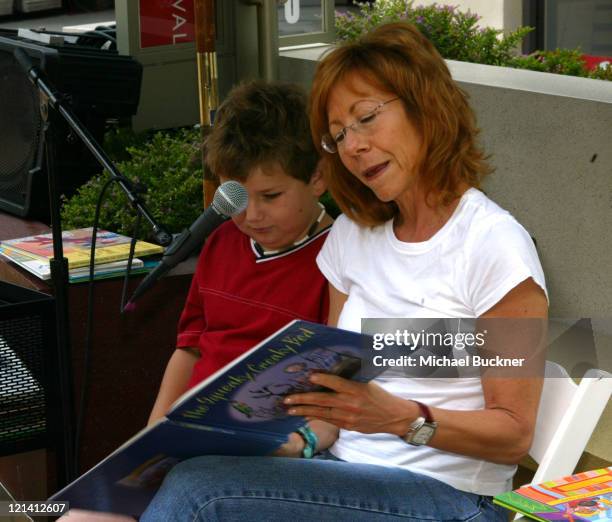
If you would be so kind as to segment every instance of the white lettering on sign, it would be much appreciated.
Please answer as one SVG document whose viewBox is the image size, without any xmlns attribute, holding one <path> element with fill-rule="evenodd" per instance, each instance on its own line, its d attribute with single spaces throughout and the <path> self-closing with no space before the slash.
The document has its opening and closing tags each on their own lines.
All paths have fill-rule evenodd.
<svg viewBox="0 0 612 522">
<path fill-rule="evenodd" d="M 298 22 L 300 17 L 300 0 L 288 0 L 285 4 L 284 8 L 285 18 L 286 22 L 290 24 L 294 24 Z"/>
<path fill-rule="evenodd" d="M 182 39 L 186 39 L 188 34 L 177 31 L 188 21 L 184 17 L 178 14 L 174 13 L 172 15 L 175 21 L 173 29 L 173 44 L 177 43 Z M 176 0 L 171 6 L 178 11 L 186 12 L 186 8 L 182 5 L 184 0 Z"/>
<path fill-rule="evenodd" d="M 186 9 L 182 4 L 184 0 L 177 0 L 171 5 L 176 9 L 185 12 L 186 12 Z"/>
</svg>

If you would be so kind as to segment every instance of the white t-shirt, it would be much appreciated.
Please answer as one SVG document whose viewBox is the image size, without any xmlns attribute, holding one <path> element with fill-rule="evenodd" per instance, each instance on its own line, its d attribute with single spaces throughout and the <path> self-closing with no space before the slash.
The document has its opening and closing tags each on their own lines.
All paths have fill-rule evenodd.
<svg viewBox="0 0 612 522">
<path fill-rule="evenodd" d="M 531 237 L 513 217 L 478 190 L 468 189 L 447 223 L 429 240 L 417 243 L 401 242 L 394 234 L 392 220 L 373 228 L 359 226 L 343 215 L 337 219 L 317 259 L 320 270 L 333 286 L 348 297 L 339 318 L 337 327 L 360 332 L 362 318 L 414 318 L 478 317 L 502 299 L 511 289 L 530 277 L 546 292 L 544 275 Z M 517 467 L 497 464 L 424 446 L 411 446 L 392 434 L 363 434 L 351 431 L 341 430 L 340 438 L 330 451 L 345 461 L 397 466 L 435 478 L 461 490 L 486 495 L 494 495 L 512 488 L 511 479 Z M 375 381 L 389 392 L 407 399 L 413 399 L 434 407 L 456 410 L 476 410 L 485 407 L 480 378 L 407 379 L 383 374 Z"/>
</svg>

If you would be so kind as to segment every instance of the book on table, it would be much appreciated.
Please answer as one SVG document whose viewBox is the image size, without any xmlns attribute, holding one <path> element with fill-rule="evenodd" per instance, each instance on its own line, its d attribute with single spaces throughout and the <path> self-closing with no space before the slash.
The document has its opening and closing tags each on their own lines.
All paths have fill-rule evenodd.
<svg viewBox="0 0 612 522">
<path fill-rule="evenodd" d="M 50 264 L 48 259 L 32 255 L 6 247 L 0 246 L 0 255 L 20 267 L 31 273 L 42 280 L 51 280 L 51 275 Z M 94 266 L 94 279 L 125 273 L 127 266 L 127 260 L 121 260 L 108 263 L 102 263 Z M 89 266 L 85 266 L 69 269 L 69 282 L 78 282 L 84 280 L 89 280 Z M 149 269 L 145 268 L 145 262 L 139 258 L 133 258 L 131 268 L 131 274 L 147 272 Z"/>
<path fill-rule="evenodd" d="M 95 266 L 94 276 L 94 280 L 106 279 L 120 277 L 124 276 L 127 270 L 127 260 L 115 262 L 123 267 L 110 268 L 105 265 L 113 265 L 114 263 L 103 264 Z M 144 259 L 134 258 L 133 261 L 138 261 L 138 266 L 135 267 L 133 263 L 130 269 L 130 276 L 148 273 L 158 266 L 159 262 L 159 258 L 146 258 Z M 90 281 L 89 274 L 89 267 L 81 267 L 69 272 L 69 283 L 78 283 Z"/>
<path fill-rule="evenodd" d="M 69 502 L 72 508 L 120 513 L 138 517 L 150 502 L 166 473 L 182 459 L 203 455 L 263 456 L 269 454 L 287 441 L 289 434 L 307 423 L 304 418 L 288 415 L 283 400 L 288 394 L 319 390 L 308 378 L 314 372 L 326 372 L 363 382 L 370 380 L 379 372 L 365 361 L 371 357 L 372 338 L 366 335 L 303 321 L 293 321 L 181 396 L 173 405 L 165 417 L 138 433 L 94 467 L 49 499 Z"/>
<path fill-rule="evenodd" d="M 43 280 L 51 279 L 50 260 L 54 256 L 51 233 L 15 239 L 0 241 L 0 255 Z M 127 268 L 131 238 L 120 234 L 103 230 L 97 230 L 96 249 L 94 272 L 94 279 L 99 279 L 123 275 Z M 92 228 L 87 228 L 62 232 L 64 256 L 69 260 L 69 282 L 89 281 L 89 270 Z M 163 247 L 143 241 L 136 241 L 134 256 L 150 256 L 163 253 Z M 130 274 L 146 273 L 158 264 L 151 258 L 143 260 L 138 257 L 133 257 Z"/>
<path fill-rule="evenodd" d="M 92 227 L 62 231 L 62 243 L 64 256 L 68 259 L 69 269 L 88 266 L 90 262 L 91 250 Z M 98 230 L 96 236 L 95 264 L 108 263 L 127 259 L 129 255 L 131 238 L 117 233 L 104 230 Z M 0 246 L 9 256 L 13 253 L 21 253 L 26 255 L 49 260 L 54 258 L 52 233 L 48 233 L 20 238 L 0 241 Z M 134 257 L 140 257 L 164 253 L 164 247 L 155 244 L 138 240 L 135 246 Z"/>
<path fill-rule="evenodd" d="M 612 467 L 583 472 L 538 484 L 530 484 L 513 491 L 503 493 L 494 497 L 494 502 L 511 510 L 519 512 L 532 519 L 542 521 L 595 521 L 612 520 Z"/>
</svg>

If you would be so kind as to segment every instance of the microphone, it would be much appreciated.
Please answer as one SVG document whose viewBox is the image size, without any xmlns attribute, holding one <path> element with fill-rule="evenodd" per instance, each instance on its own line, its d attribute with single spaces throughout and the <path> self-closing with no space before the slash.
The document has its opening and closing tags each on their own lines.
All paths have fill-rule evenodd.
<svg viewBox="0 0 612 522">
<path fill-rule="evenodd" d="M 246 209 L 248 202 L 248 196 L 245 188 L 236 181 L 226 181 L 216 191 L 211 204 L 188 229 L 184 230 L 171 244 L 166 250 L 159 265 L 149 273 L 136 289 L 125 308 L 130 311 L 134 307 L 133 303 L 161 277 L 192 253 L 195 249 L 200 247 L 208 236 L 219 226 L 231 216 L 242 212 Z"/>
</svg>

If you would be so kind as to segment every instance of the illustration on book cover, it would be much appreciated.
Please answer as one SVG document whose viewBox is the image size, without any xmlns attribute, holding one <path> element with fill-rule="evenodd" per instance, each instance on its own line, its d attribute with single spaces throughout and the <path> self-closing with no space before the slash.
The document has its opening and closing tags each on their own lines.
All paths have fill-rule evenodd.
<svg viewBox="0 0 612 522">
<path fill-rule="evenodd" d="M 244 422 L 257 422 L 286 417 L 286 408 L 282 401 L 287 395 L 322 390 L 311 383 L 309 379 L 313 372 L 326 372 L 350 379 L 361 369 L 361 360 L 353 354 L 326 348 L 316 348 L 307 352 L 298 354 L 289 358 L 282 364 L 273 366 L 256 377 L 254 381 L 245 384 L 239 388 L 230 402 L 231 416 Z"/>
</svg>

